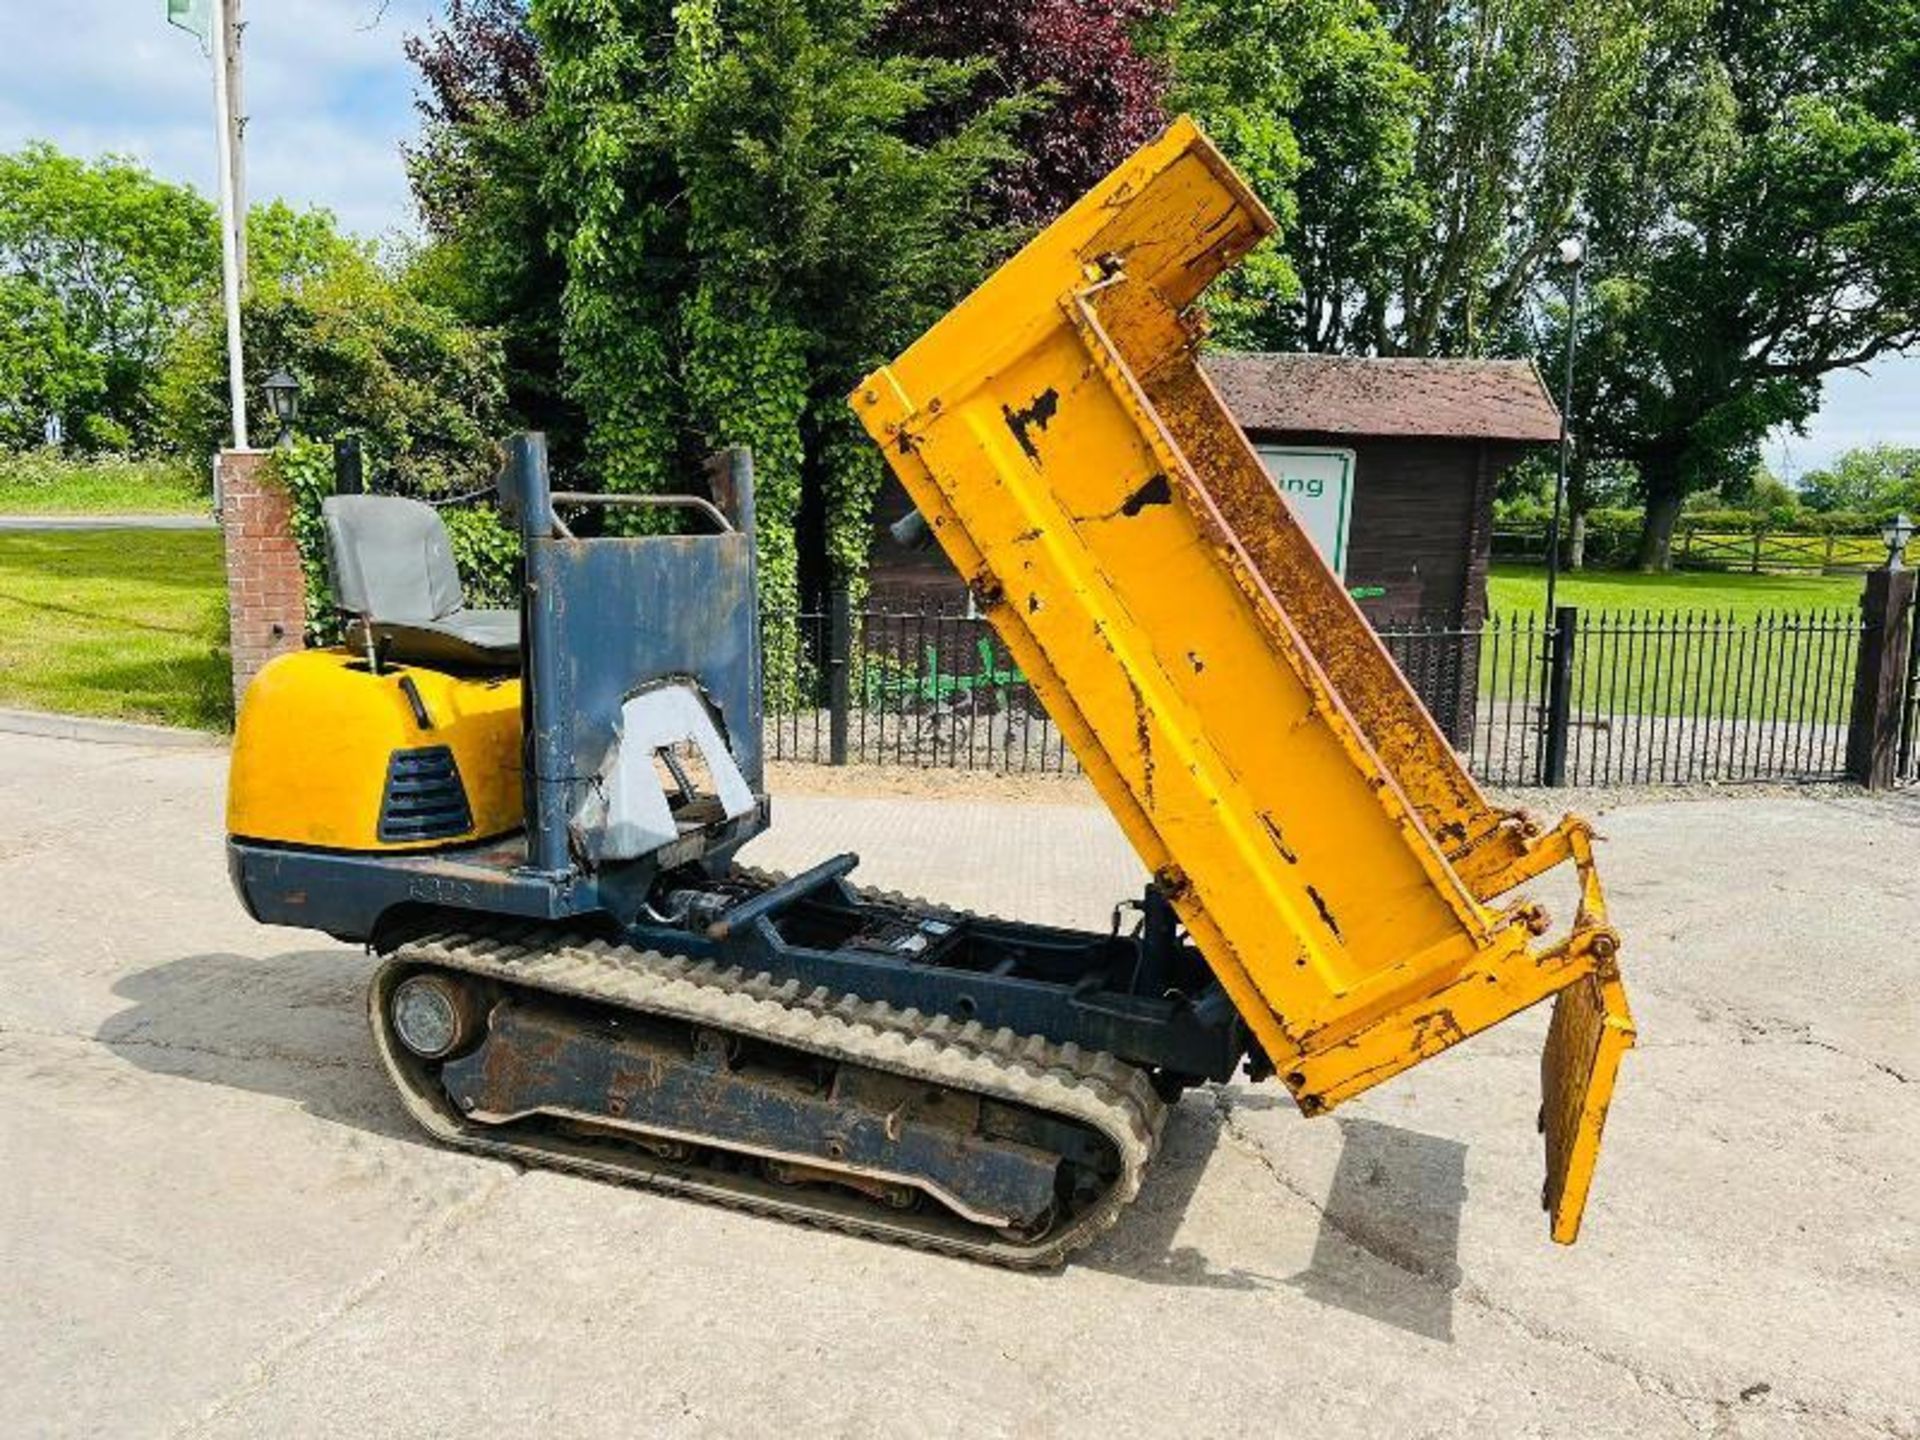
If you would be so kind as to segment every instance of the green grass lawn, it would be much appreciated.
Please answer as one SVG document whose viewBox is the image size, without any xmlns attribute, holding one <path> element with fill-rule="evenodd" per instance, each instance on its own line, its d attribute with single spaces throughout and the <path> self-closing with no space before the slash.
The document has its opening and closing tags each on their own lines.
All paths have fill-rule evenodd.
<svg viewBox="0 0 1920 1440">
<path fill-rule="evenodd" d="M 1616 714 L 1675 714 L 1833 723 L 1850 691 L 1861 576 L 1788 576 L 1687 572 L 1658 575 L 1596 570 L 1560 578 L 1557 602 L 1580 607 L 1581 638 L 1575 653 L 1574 702 L 1577 709 Z M 1507 626 L 1542 614 L 1546 575 L 1541 567 L 1501 565 L 1489 577 L 1489 598 L 1502 638 L 1482 645 L 1479 657 L 1481 694 L 1509 698 L 1537 689 L 1539 637 L 1516 636 Z"/>
<path fill-rule="evenodd" d="M 0 452 L 0 515 L 137 514 L 211 513 L 206 480 L 190 466 L 170 461 L 151 461 L 106 457 L 95 460 L 69 460 L 41 452 Z"/>
<path fill-rule="evenodd" d="M 1653 610 L 1663 612 L 1703 611 L 1747 617 L 1766 612 L 1855 608 L 1864 584 L 1860 575 L 1796 576 L 1687 572 L 1653 575 L 1616 571 L 1586 571 L 1560 576 L 1556 602 L 1588 609 Z M 1540 609 L 1544 602 L 1545 570 L 1539 566 L 1495 565 L 1489 579 L 1489 606 L 1497 614 Z"/>
<path fill-rule="evenodd" d="M 229 672 L 226 651 L 225 592 L 221 537 L 214 531 L 123 530 L 0 533 L 0 705 L 220 730 L 230 725 Z"/>
<path fill-rule="evenodd" d="M 220 535 L 212 531 L 0 532 L 0 704 L 221 730 L 231 723 L 225 643 L 225 597 Z M 1691 703 L 1689 695 L 1704 686 L 1722 714 L 1780 714 L 1825 709 L 1825 696 L 1847 679 L 1839 647 L 1793 636 L 1745 636 L 1730 644 L 1710 641 L 1703 632 L 1653 642 L 1617 637 L 1607 639 L 1575 682 L 1583 700 L 1656 711 Z M 1767 612 L 1852 612 L 1861 588 L 1859 577 L 1787 577 L 1693 573 L 1651 577 L 1612 571 L 1562 577 L 1560 595 L 1586 612 L 1590 647 L 1600 646 L 1598 611 L 1708 612 L 1745 621 Z M 1538 612 L 1544 593 L 1544 572 L 1536 567 L 1499 566 L 1490 579 L 1491 604 L 1499 616 Z M 1502 672 L 1532 659 L 1481 647 L 1482 693 L 1506 694 L 1513 682 Z"/>
</svg>

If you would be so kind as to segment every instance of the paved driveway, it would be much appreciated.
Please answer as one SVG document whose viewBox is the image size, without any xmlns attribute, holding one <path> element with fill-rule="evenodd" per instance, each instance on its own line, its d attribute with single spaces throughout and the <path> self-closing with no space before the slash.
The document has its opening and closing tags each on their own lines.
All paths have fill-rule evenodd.
<svg viewBox="0 0 1920 1440">
<path fill-rule="evenodd" d="M 1920 801 L 1828 795 L 1628 806 L 1602 823 L 1643 1047 L 1629 1059 L 1586 1237 L 1571 1251 L 1548 1245 L 1538 1208 L 1537 1017 L 1505 1027 L 1320 1121 L 1302 1121 L 1277 1091 L 1234 1085 L 1186 1099 L 1143 1196 L 1117 1229 L 1064 1274 L 1014 1275 L 442 1151 L 416 1139 L 372 1063 L 360 1008 L 367 958 L 316 936 L 252 927 L 228 896 L 219 847 L 222 755 L 0 733 L 0 1414 L 9 1433 L 148 1435 L 1426 1435 L 1920 1435 Z M 789 865 L 854 847 L 867 877 L 1036 918 L 1099 924 L 1137 870 L 1103 811 L 1070 805 L 794 796 L 755 858 Z"/>
<path fill-rule="evenodd" d="M 211 514 L 173 514 L 89 515 L 0 515 L 0 531 L 56 531 L 122 529 L 204 530 L 217 528 L 217 523 Z"/>
</svg>

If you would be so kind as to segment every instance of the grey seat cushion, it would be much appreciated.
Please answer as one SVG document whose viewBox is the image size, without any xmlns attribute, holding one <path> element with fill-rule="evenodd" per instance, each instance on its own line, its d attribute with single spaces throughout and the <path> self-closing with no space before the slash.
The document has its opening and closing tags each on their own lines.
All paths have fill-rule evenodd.
<svg viewBox="0 0 1920 1440">
<path fill-rule="evenodd" d="M 335 605 L 355 617 L 348 634 L 351 645 L 365 646 L 368 628 L 394 662 L 434 665 L 509 667 L 518 664 L 519 626 L 514 610 L 468 610 L 444 522 L 434 508 L 419 501 L 397 496 L 349 495 L 328 497 L 322 507 Z"/>
<path fill-rule="evenodd" d="M 512 610 L 462 610 L 434 621 L 414 622 L 374 621 L 371 627 L 376 645 L 384 645 L 387 657 L 397 662 L 446 667 L 513 668 L 519 661 L 519 616 Z M 348 624 L 347 644 L 356 649 L 365 648 L 367 627 L 358 617 Z"/>
</svg>

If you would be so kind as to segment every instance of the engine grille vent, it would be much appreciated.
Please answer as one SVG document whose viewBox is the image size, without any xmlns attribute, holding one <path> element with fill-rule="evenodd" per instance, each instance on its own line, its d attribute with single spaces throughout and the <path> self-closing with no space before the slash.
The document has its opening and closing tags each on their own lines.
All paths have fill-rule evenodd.
<svg viewBox="0 0 1920 1440">
<path fill-rule="evenodd" d="M 391 753 L 379 824 L 379 839 L 386 844 L 452 838 L 466 834 L 473 825 L 468 799 L 452 751 L 447 745 L 396 750 Z"/>
</svg>

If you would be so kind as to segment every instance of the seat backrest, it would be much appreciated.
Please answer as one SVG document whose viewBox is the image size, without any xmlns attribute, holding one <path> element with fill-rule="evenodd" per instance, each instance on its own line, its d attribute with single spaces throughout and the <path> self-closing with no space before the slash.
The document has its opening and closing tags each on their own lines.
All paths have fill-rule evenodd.
<svg viewBox="0 0 1920 1440">
<path fill-rule="evenodd" d="M 464 607 L 464 595 L 445 525 L 431 505 L 404 497 L 375 495 L 339 495 L 326 498 L 322 506 L 333 597 L 339 609 L 380 622 L 418 623 L 439 619 Z"/>
</svg>

